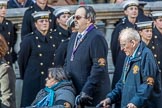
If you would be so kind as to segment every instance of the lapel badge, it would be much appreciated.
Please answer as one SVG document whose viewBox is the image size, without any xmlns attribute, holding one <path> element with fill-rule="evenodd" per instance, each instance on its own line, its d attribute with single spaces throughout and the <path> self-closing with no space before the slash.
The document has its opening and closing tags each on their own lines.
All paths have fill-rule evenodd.
<svg viewBox="0 0 162 108">
<path fill-rule="evenodd" d="M 138 64 L 137 66 L 136 64 L 133 68 L 133 74 L 137 74 L 139 70 Z"/>
</svg>

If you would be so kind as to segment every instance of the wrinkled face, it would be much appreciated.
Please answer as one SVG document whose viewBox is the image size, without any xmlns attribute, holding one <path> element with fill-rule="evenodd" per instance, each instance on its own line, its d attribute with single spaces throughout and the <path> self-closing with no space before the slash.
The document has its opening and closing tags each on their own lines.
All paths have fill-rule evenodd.
<svg viewBox="0 0 162 108">
<path fill-rule="evenodd" d="M 129 40 L 123 39 L 121 37 L 120 42 L 120 46 L 122 51 L 124 51 L 127 56 L 129 56 L 133 55 L 134 50 L 135 48 L 134 49 L 134 44 L 132 40 L 128 41 Z"/>
<path fill-rule="evenodd" d="M 162 18 L 159 18 L 155 20 L 154 23 L 155 24 L 157 28 L 162 30 Z"/>
<path fill-rule="evenodd" d="M 49 73 L 48 77 L 46 78 L 46 82 L 45 86 L 50 88 L 51 87 L 57 82 L 53 79 L 55 78 L 52 78 L 51 74 Z"/>
<path fill-rule="evenodd" d="M 37 31 L 43 32 L 48 31 L 49 27 L 49 19 L 39 19 L 35 22 L 36 28 L 39 30 Z"/>
<path fill-rule="evenodd" d="M 136 6 L 131 6 L 127 8 L 124 12 L 128 17 L 129 19 L 129 17 L 132 18 L 136 18 L 138 15 L 138 7 Z"/>
<path fill-rule="evenodd" d="M 5 17 L 6 13 L 7 6 L 0 6 L 0 17 Z"/>
<path fill-rule="evenodd" d="M 84 8 L 78 8 L 75 13 L 74 18 L 75 24 L 75 28 L 79 31 L 77 32 L 81 32 L 79 33 L 83 32 L 89 25 L 88 26 L 89 20 L 85 18 L 85 16 L 86 12 Z"/>
<path fill-rule="evenodd" d="M 147 28 L 149 29 L 141 29 L 143 30 L 139 31 L 140 35 L 142 38 L 142 40 L 150 41 L 152 37 L 152 28 Z"/>
<path fill-rule="evenodd" d="M 61 14 L 59 18 L 57 18 L 57 22 L 58 22 L 60 26 L 67 26 L 66 23 L 66 22 L 70 16 L 70 14 L 62 14 L 62 16 Z"/>
</svg>

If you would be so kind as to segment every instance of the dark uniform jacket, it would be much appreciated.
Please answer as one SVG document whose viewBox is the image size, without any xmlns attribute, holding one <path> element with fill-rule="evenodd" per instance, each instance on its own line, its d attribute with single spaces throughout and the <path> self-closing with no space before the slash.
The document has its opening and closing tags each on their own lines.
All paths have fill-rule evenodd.
<svg viewBox="0 0 162 108">
<path fill-rule="evenodd" d="M 68 43 L 70 38 L 71 32 L 70 30 L 66 30 L 61 27 L 58 25 L 57 24 L 57 28 L 53 31 L 53 35 L 58 38 L 58 42 L 59 46 L 57 50 L 56 51 L 54 59 L 55 65 L 56 66 L 63 66 L 64 65 L 66 56 Z"/>
<path fill-rule="evenodd" d="M 53 14 L 54 9 L 50 7 L 47 6 L 43 9 L 45 10 L 43 10 L 35 3 L 34 5 L 29 7 L 25 12 L 23 18 L 22 27 L 21 32 L 21 36 L 23 40 L 23 36 L 27 35 L 29 33 L 33 32 L 36 28 L 35 29 L 34 19 L 32 15 L 32 13 L 39 11 L 49 11 L 51 12 L 50 15 L 50 20 L 49 18 L 50 24 L 50 31 L 52 31 L 55 27 L 55 16 Z"/>
<path fill-rule="evenodd" d="M 161 53 L 162 49 L 162 35 L 158 30 L 156 27 L 154 28 L 153 29 L 153 36 L 148 46 L 152 51 L 154 55 L 154 56 L 156 59 L 160 69 L 162 72 L 162 51 Z"/>
<path fill-rule="evenodd" d="M 22 5 L 16 1 L 19 1 L 17 0 L 9 0 L 7 4 L 7 8 L 23 8 L 28 7 L 33 5 L 35 3 L 31 0 L 25 0 L 26 2 Z"/>
<path fill-rule="evenodd" d="M 148 45 L 148 46 L 152 51 L 158 65 L 160 69 L 160 72 L 162 72 L 162 35 L 155 26 L 153 29 L 153 36 L 149 44 Z M 159 102 L 161 105 L 160 104 L 158 108 L 161 108 L 162 104 L 162 92 L 161 94 L 160 101 Z M 162 79 L 162 73 L 161 75 L 161 79 Z M 162 81 L 161 80 L 161 85 L 162 85 Z"/>
<path fill-rule="evenodd" d="M 4 61 L 1 57 L 0 59 L 0 108 L 16 108 L 15 92 L 15 88 L 16 78 L 15 74 L 13 70 L 5 61 L 5 59 Z"/>
<path fill-rule="evenodd" d="M 101 32 L 95 28 L 92 29 L 92 30 L 87 33 L 79 46 L 74 54 L 74 58 L 75 59 L 71 60 L 71 56 L 73 51 L 73 48 L 77 34 L 77 33 L 72 34 L 68 45 L 66 62 L 65 64 L 65 68 L 72 80 L 76 89 L 78 95 L 80 92 L 84 92 L 93 98 L 91 107 L 92 106 L 94 106 L 98 103 L 103 99 L 105 98 L 106 94 L 109 90 L 110 86 L 108 71 L 107 66 L 107 62 L 108 46 L 106 41 Z"/>
<path fill-rule="evenodd" d="M 141 42 L 134 57 L 130 60 L 128 62 L 128 58 L 130 57 L 126 57 L 124 64 L 122 76 L 121 78 L 116 85 L 115 89 L 114 89 L 106 96 L 110 98 L 112 103 L 113 103 L 120 99 L 121 97 L 121 108 L 126 108 L 126 107 L 128 103 L 132 103 L 138 108 L 157 108 L 156 99 L 157 101 L 160 93 L 159 72 L 158 66 L 155 60 L 151 51 L 146 47 L 145 43 Z"/>
<path fill-rule="evenodd" d="M 16 31 L 14 26 L 11 21 L 4 19 L 2 23 L 0 23 L 0 34 L 2 34 L 5 39 L 7 44 L 8 44 L 9 50 L 6 55 L 5 58 L 6 62 L 11 65 L 17 58 L 17 56 L 14 50 L 14 46 L 16 42 L 17 36 L 16 37 L 16 32 L 14 31 Z"/>
<path fill-rule="evenodd" d="M 120 50 L 120 44 L 118 39 L 119 37 L 120 32 L 124 29 L 127 28 L 136 28 L 136 25 L 131 23 L 131 21 L 130 23 L 127 17 L 124 17 L 121 22 L 117 25 L 112 34 L 111 39 L 111 44 L 110 42 L 111 46 L 112 58 L 115 68 L 113 80 L 112 84 L 112 88 L 116 87 L 115 86 L 115 85 L 120 78 L 121 77 L 123 65 L 125 58 L 126 57 L 124 52 Z"/>
<path fill-rule="evenodd" d="M 54 66 L 54 62 L 53 60 L 55 51 L 57 47 L 57 41 L 55 37 L 50 34 L 52 33 L 47 34 L 46 36 L 42 36 L 42 34 L 38 31 L 37 30 L 32 33 L 26 36 L 22 42 L 21 45 L 19 54 L 19 58 L 18 60 L 21 78 L 24 80 L 23 83 L 22 99 L 21 106 L 29 106 L 34 99 L 38 91 L 44 87 L 45 83 L 45 79 L 48 75 L 48 71 L 47 73 L 48 68 L 52 67 Z"/>
<path fill-rule="evenodd" d="M 55 92 L 54 94 L 53 101 L 54 105 L 51 107 L 50 108 L 65 108 L 65 104 L 68 102 L 71 106 L 71 108 L 74 108 L 75 95 L 75 91 L 72 85 L 72 82 L 68 81 L 63 81 L 65 82 L 60 82 L 60 84 L 54 87 L 53 90 Z M 50 93 L 44 90 L 46 89 L 43 89 L 39 91 L 35 99 L 32 104 L 33 107 L 35 104 L 36 104 L 46 96 Z M 43 108 L 48 108 L 50 107 L 45 106 L 47 107 L 40 107 Z M 32 106 L 31 108 L 33 108 Z"/>
</svg>

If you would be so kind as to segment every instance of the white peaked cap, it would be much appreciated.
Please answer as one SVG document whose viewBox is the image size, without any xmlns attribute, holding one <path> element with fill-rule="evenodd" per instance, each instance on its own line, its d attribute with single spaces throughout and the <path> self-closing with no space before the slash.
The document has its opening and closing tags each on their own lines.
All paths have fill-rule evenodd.
<svg viewBox="0 0 162 108">
<path fill-rule="evenodd" d="M 0 4 L 7 4 L 8 0 L 0 0 Z"/>
<path fill-rule="evenodd" d="M 34 19 L 37 18 L 43 18 L 48 17 L 49 19 L 49 16 L 50 12 L 48 11 L 40 11 L 32 13 L 32 15 Z"/>
<path fill-rule="evenodd" d="M 151 15 L 154 17 L 161 17 L 162 15 L 162 11 L 154 11 L 150 13 L 152 14 Z"/>
<path fill-rule="evenodd" d="M 125 0 L 123 3 L 123 7 L 124 9 L 130 6 L 138 6 L 139 4 L 138 0 Z"/>
<path fill-rule="evenodd" d="M 70 14 L 70 10 L 66 8 L 57 8 L 53 13 L 56 17 L 61 14 L 68 13 Z"/>
<path fill-rule="evenodd" d="M 142 21 L 144 22 L 140 22 L 136 23 L 136 24 L 139 29 L 144 29 L 153 27 L 152 26 L 152 22 L 154 21 Z"/>
</svg>

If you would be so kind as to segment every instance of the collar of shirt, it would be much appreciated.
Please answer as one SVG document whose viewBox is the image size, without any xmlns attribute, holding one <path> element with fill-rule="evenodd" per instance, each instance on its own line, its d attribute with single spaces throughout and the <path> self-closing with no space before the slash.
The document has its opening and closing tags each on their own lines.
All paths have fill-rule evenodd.
<svg viewBox="0 0 162 108">
<path fill-rule="evenodd" d="M 139 43 L 138 45 L 134 52 L 132 56 L 130 56 L 130 60 L 133 60 L 131 59 L 135 58 L 135 56 L 139 47 Z"/>
</svg>

